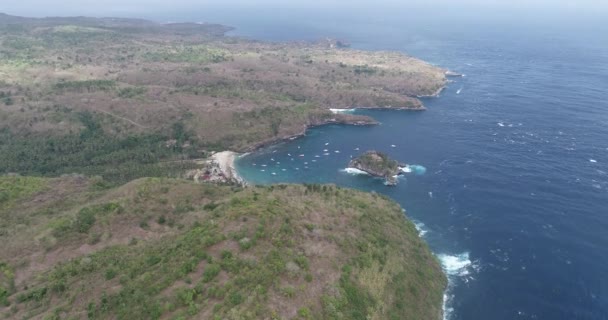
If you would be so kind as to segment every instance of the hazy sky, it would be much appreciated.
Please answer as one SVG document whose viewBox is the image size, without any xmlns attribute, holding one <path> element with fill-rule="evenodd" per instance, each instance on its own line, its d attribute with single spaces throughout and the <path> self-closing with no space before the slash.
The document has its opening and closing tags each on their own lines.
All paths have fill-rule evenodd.
<svg viewBox="0 0 608 320">
<path fill-rule="evenodd" d="M 310 8 L 318 8 L 339 7 L 354 8 L 373 7 L 379 10 L 391 7 L 419 7 L 434 8 L 441 10 L 447 7 L 469 7 L 487 10 L 500 10 L 509 9 L 516 10 L 579 11 L 583 12 L 606 11 L 608 7 L 608 1 L 602 0 L 377 0 L 373 1 L 367 0 L 0 0 L 0 11 L 18 15 L 41 16 L 66 15 L 90 15 L 99 16 L 116 15 L 161 14 L 165 12 L 178 12 L 184 10 L 203 10 L 214 7 L 248 7 L 271 6 L 285 9 L 297 7 Z"/>
</svg>

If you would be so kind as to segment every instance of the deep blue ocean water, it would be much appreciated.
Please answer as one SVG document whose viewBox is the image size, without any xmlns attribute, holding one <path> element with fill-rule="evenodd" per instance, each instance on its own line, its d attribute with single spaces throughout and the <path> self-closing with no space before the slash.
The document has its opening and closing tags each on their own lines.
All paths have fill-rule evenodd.
<svg viewBox="0 0 608 320">
<path fill-rule="evenodd" d="M 256 152 L 239 159 L 238 170 L 252 183 L 301 182 L 331 183 L 386 194 L 402 205 L 442 262 L 450 280 L 445 306 L 447 319 L 608 319 L 608 98 L 608 29 L 602 20 L 562 18 L 539 20 L 532 15 L 497 14 L 495 18 L 485 15 L 427 12 L 394 11 L 388 15 L 372 11 L 359 13 L 282 11 L 261 9 L 249 11 L 220 10 L 179 15 L 181 19 L 220 22 L 237 26 L 236 35 L 268 40 L 310 40 L 331 36 L 349 40 L 355 49 L 403 51 L 432 63 L 467 75 L 454 80 L 439 97 L 425 100 L 428 111 L 416 113 L 397 111 L 359 111 L 383 123 L 375 127 L 326 126 L 309 130 L 305 137 Z M 343 171 L 352 156 L 358 155 L 356 150 L 380 149 L 403 162 L 424 166 L 426 174 L 407 174 L 396 187 L 385 187 L 380 180 Z"/>
</svg>

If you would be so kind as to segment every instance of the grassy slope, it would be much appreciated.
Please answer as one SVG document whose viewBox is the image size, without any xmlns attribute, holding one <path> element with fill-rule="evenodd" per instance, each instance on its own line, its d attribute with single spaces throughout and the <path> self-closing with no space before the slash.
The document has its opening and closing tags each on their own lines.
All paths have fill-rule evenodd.
<svg viewBox="0 0 608 320">
<path fill-rule="evenodd" d="M 381 196 L 330 186 L 304 186 L 280 185 L 272 187 L 245 189 L 194 184 L 179 180 L 141 179 L 113 189 L 104 188 L 102 181 L 80 177 L 44 178 L 0 177 L 0 184 L 0 312 L 0 317 L 10 319 L 34 318 L 41 319 L 185 319 L 439 319 L 445 279 L 438 263 L 397 204 Z"/>
</svg>

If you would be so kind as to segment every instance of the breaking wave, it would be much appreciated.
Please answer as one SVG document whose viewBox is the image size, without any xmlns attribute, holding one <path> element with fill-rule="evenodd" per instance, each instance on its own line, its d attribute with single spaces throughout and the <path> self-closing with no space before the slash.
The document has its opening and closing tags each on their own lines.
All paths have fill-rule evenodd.
<svg viewBox="0 0 608 320">
<path fill-rule="evenodd" d="M 438 256 L 443 269 L 447 276 L 448 280 L 448 286 L 444 294 L 443 301 L 443 311 L 444 313 L 443 320 L 450 320 L 454 309 L 452 305 L 454 296 L 452 292 L 456 281 L 462 281 L 467 282 L 474 279 L 472 275 L 473 272 L 478 270 L 478 265 L 470 260 L 468 251 L 457 255 L 439 254 Z"/>
<path fill-rule="evenodd" d="M 368 173 L 359 169 L 355 168 L 346 168 L 339 171 L 353 175 L 369 175 Z"/>
<path fill-rule="evenodd" d="M 351 113 L 355 112 L 355 109 L 337 109 L 333 108 L 329 110 L 334 114 L 343 113 Z"/>
</svg>

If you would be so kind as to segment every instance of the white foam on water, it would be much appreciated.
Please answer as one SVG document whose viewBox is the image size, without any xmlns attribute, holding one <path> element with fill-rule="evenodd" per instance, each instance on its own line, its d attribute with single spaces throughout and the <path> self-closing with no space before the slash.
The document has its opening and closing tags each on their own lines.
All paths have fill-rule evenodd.
<svg viewBox="0 0 608 320">
<path fill-rule="evenodd" d="M 470 253 L 466 252 L 461 254 L 455 255 L 440 254 L 438 257 L 441 262 L 442 266 L 444 270 L 448 276 L 465 276 L 469 274 L 469 267 L 473 264 L 469 258 L 469 254 Z"/>
<path fill-rule="evenodd" d="M 460 95 L 459 94 L 461 93 L 462 89 L 462 88 L 461 88 L 457 90 L 456 94 Z"/>
<path fill-rule="evenodd" d="M 355 168 L 346 168 L 339 171 L 353 175 L 369 175 L 368 173 L 362 170 Z"/>
<path fill-rule="evenodd" d="M 597 163 L 597 160 L 593 159 L 589 159 L 589 162 L 593 163 Z"/>
<path fill-rule="evenodd" d="M 404 173 L 411 173 L 412 171 L 412 170 L 409 166 L 405 166 L 405 167 L 400 168 L 400 171 Z"/>
<path fill-rule="evenodd" d="M 331 154 L 329 153 L 327 153 L 327 152 L 322 155 L 327 156 Z"/>
<path fill-rule="evenodd" d="M 344 113 L 350 113 L 355 112 L 355 109 L 346 109 L 330 108 L 330 111 L 335 114 Z"/>
<path fill-rule="evenodd" d="M 338 150 L 333 151 L 336 153 L 340 153 L 340 151 Z"/>
<path fill-rule="evenodd" d="M 391 146 L 392 148 L 396 148 L 396 145 L 392 144 Z"/>
<path fill-rule="evenodd" d="M 413 220 L 412 220 L 415 226 L 415 227 L 418 232 L 420 237 L 423 237 L 428 231 L 425 224 L 419 221 Z"/>
<path fill-rule="evenodd" d="M 473 271 L 478 271 L 478 265 L 470 260 L 468 251 L 463 253 L 454 255 L 444 254 L 440 254 L 437 256 L 441 263 L 443 269 L 448 278 L 448 285 L 443 297 L 443 320 L 450 320 L 454 310 L 452 304 L 454 296 L 452 292 L 454 285 L 454 281 L 457 280 L 467 282 L 474 279 L 472 275 Z"/>
<path fill-rule="evenodd" d="M 504 127 L 506 125 L 504 123 L 500 122 L 498 122 L 497 125 L 501 127 Z"/>
</svg>

